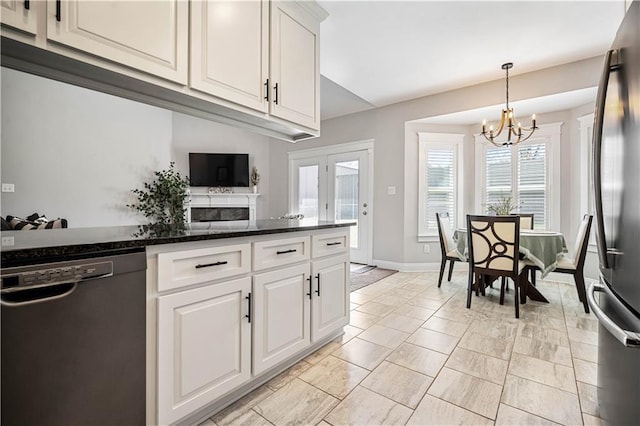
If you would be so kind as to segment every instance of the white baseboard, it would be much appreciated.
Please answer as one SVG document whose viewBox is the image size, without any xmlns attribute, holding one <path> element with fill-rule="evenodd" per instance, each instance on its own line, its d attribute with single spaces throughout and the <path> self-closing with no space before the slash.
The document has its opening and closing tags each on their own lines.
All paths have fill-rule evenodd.
<svg viewBox="0 0 640 426">
<path fill-rule="evenodd" d="M 400 272 L 430 272 L 439 271 L 440 263 L 404 263 L 374 259 L 373 264 L 380 268 L 387 269 L 396 270 Z"/>
</svg>

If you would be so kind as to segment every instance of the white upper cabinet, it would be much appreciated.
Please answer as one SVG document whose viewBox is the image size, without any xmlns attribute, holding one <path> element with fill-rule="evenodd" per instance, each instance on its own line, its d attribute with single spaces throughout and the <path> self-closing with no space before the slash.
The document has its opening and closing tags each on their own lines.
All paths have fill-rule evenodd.
<svg viewBox="0 0 640 426">
<path fill-rule="evenodd" d="M 188 63 L 187 59 L 189 2 L 177 0 L 151 1 L 104 1 L 48 0 L 47 9 L 47 38 L 58 43 L 158 76 L 177 83 L 186 84 Z"/>
<path fill-rule="evenodd" d="M 264 112 L 268 112 L 267 92 L 268 66 L 269 14 L 269 4 L 268 0 L 238 1 L 223 1 L 209 0 L 191 2 L 191 58 L 190 79 L 192 88 Z"/>
<path fill-rule="evenodd" d="M 26 32 L 35 35 L 37 31 L 37 20 L 34 1 L 16 0 L 0 0 L 0 17 L 2 24 L 7 25 Z"/>
<path fill-rule="evenodd" d="M 313 18 L 298 4 L 291 2 L 271 2 L 270 79 L 272 93 L 271 114 L 280 118 L 315 129 L 319 128 L 320 117 L 319 104 L 319 22 Z"/>
</svg>

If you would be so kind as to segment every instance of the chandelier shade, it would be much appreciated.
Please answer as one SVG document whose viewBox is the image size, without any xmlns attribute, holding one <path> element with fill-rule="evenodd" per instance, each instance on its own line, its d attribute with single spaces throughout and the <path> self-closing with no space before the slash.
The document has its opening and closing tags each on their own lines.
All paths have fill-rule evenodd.
<svg viewBox="0 0 640 426">
<path fill-rule="evenodd" d="M 504 146 L 515 145 L 525 141 L 530 138 L 537 129 L 535 114 L 532 115 L 532 121 L 531 126 L 527 128 L 523 128 L 520 123 L 515 121 L 514 110 L 509 105 L 509 69 L 513 68 L 513 63 L 509 62 L 502 65 L 502 69 L 506 72 L 506 107 L 502 109 L 500 121 L 496 130 L 492 124 L 487 131 L 487 122 L 483 120 L 482 129 L 482 134 L 486 140 L 496 146 Z M 497 141 L 504 130 L 506 133 L 506 139 L 502 141 Z"/>
</svg>

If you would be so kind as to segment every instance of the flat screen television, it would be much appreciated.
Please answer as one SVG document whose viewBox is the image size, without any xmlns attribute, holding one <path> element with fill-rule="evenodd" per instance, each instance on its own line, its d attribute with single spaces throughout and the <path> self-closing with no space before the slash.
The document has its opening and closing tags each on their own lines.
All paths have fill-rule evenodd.
<svg viewBox="0 0 640 426">
<path fill-rule="evenodd" d="M 189 153 L 190 186 L 219 187 L 249 187 L 249 161 L 248 154 L 195 153 Z"/>
</svg>

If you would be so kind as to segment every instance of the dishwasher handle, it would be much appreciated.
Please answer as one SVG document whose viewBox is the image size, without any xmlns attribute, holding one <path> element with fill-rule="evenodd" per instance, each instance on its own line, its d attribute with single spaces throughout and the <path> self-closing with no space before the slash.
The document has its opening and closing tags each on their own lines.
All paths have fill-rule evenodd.
<svg viewBox="0 0 640 426">
<path fill-rule="evenodd" d="M 57 283 L 53 285 L 35 287 L 20 289 L 10 292 L 5 292 L 0 295 L 0 305 L 8 307 L 19 307 L 57 300 L 69 296 L 76 290 L 78 282 L 68 282 L 66 283 Z"/>
<path fill-rule="evenodd" d="M 626 347 L 635 348 L 640 348 L 640 332 L 626 330 L 617 325 L 611 318 L 609 318 L 596 301 L 594 295 L 595 292 L 603 292 L 609 294 L 609 292 L 604 285 L 597 283 L 592 283 L 587 293 L 588 302 L 593 312 L 601 324 L 621 343 Z"/>
</svg>

